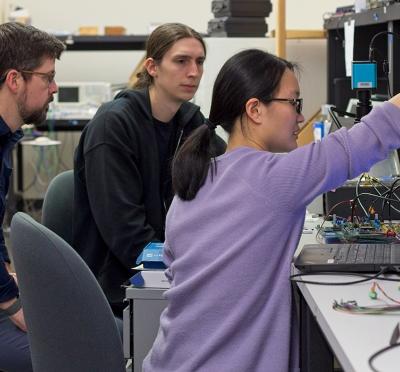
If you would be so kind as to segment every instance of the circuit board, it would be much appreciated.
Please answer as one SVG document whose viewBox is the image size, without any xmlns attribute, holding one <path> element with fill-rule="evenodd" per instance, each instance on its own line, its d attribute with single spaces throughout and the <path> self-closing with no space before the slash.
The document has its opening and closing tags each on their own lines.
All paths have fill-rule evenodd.
<svg viewBox="0 0 400 372">
<path fill-rule="evenodd" d="M 400 243 L 400 223 L 394 223 L 386 224 L 376 220 L 372 220 L 357 224 L 352 223 L 345 221 L 337 221 L 330 227 L 324 227 L 321 233 L 326 243 L 347 243 L 351 242 L 362 243 Z"/>
</svg>

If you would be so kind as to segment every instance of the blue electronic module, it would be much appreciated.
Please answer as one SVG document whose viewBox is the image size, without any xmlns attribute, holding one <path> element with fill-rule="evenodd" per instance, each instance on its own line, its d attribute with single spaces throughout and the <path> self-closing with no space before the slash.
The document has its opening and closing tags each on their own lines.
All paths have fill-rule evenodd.
<svg viewBox="0 0 400 372">
<path fill-rule="evenodd" d="M 378 220 L 374 220 L 364 221 L 360 223 L 352 223 L 346 220 L 339 219 L 331 226 L 322 228 L 321 234 L 324 239 L 325 243 L 400 243 L 398 236 L 400 233 L 400 223 L 382 223 Z"/>
</svg>

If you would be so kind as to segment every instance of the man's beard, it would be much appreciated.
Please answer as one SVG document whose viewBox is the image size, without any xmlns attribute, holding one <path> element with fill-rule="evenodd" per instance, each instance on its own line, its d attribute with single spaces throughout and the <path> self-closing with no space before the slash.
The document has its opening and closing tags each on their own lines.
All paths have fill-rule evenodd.
<svg viewBox="0 0 400 372">
<path fill-rule="evenodd" d="M 18 102 L 18 108 L 19 112 L 24 124 L 40 124 L 44 121 L 45 121 L 47 114 L 47 108 L 48 104 L 53 100 L 51 98 L 42 108 L 28 111 L 28 110 L 25 105 L 26 100 L 25 98 L 27 97 L 22 97 L 24 98 L 22 101 Z"/>
</svg>

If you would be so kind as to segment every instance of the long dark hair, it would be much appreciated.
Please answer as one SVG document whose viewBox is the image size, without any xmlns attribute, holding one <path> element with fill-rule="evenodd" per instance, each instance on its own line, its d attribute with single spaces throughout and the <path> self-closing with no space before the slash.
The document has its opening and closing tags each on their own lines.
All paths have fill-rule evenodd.
<svg viewBox="0 0 400 372">
<path fill-rule="evenodd" d="M 232 132 L 236 119 L 241 118 L 245 111 L 246 102 L 251 98 L 257 98 L 263 102 L 268 102 L 277 90 L 282 77 L 286 69 L 294 70 L 294 64 L 271 54 L 257 49 L 250 49 L 238 53 L 233 56 L 223 65 L 214 83 L 209 120 L 194 131 L 187 139 L 178 152 L 173 162 L 172 171 L 172 182 L 175 193 L 183 200 L 192 200 L 205 182 L 210 165 L 213 164 L 211 176 L 216 172 L 216 164 L 212 162 L 211 140 L 216 125 L 220 125 L 228 134 Z"/>
<path fill-rule="evenodd" d="M 186 25 L 179 23 L 167 23 L 157 27 L 150 35 L 146 44 L 146 58 L 153 58 L 157 63 L 161 62 L 164 56 L 171 47 L 178 41 L 185 38 L 195 38 L 202 44 L 205 54 L 206 52 L 206 46 L 201 36 L 198 32 Z M 133 88 L 145 88 L 150 86 L 153 82 L 153 77 L 149 74 L 144 66 L 141 71 L 137 75 L 137 81 L 134 83 Z"/>
</svg>

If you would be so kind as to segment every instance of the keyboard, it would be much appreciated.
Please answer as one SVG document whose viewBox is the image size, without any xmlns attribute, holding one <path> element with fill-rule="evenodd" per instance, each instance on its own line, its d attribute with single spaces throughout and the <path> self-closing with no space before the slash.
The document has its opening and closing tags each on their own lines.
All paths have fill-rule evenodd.
<svg viewBox="0 0 400 372">
<path fill-rule="evenodd" d="M 400 272 L 400 244 L 382 244 L 378 243 L 358 244 L 347 243 L 345 244 L 317 244 L 305 245 L 295 260 L 294 265 L 300 270 L 305 272 L 328 271 L 353 272 L 379 272 L 385 267 L 389 271 Z"/>
</svg>

